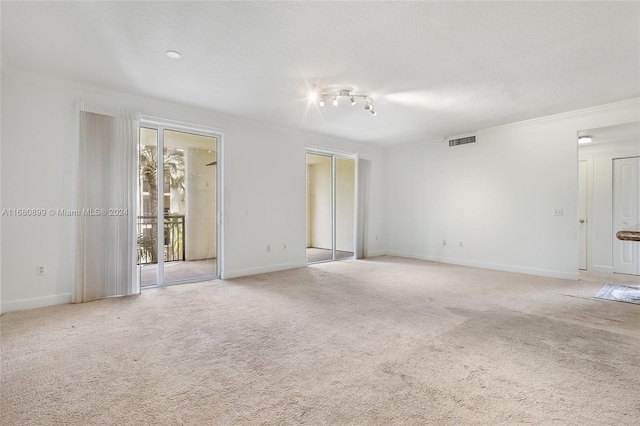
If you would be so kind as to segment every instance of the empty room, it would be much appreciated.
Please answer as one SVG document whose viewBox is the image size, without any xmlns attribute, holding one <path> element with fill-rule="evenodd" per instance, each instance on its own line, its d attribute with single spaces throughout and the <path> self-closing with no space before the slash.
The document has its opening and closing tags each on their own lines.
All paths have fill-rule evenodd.
<svg viewBox="0 0 640 426">
<path fill-rule="evenodd" d="M 0 425 L 240 425 L 267 424 L 352 425 L 637 424 L 640 413 L 640 9 L 638 1 L 488 2 L 430 2 L 1 1 L 0 162 Z"/>
</svg>

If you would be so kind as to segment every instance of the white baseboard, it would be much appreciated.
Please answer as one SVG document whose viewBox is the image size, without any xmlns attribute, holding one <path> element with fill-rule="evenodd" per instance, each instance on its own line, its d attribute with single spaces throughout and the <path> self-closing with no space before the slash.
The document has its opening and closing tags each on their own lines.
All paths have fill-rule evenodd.
<svg viewBox="0 0 640 426">
<path fill-rule="evenodd" d="M 2 305 L 2 313 L 43 307 L 64 304 L 72 303 L 72 293 L 66 293 L 64 294 L 55 295 L 25 299 L 21 299 L 13 301 L 3 302 Z"/>
<path fill-rule="evenodd" d="M 594 265 L 593 266 L 590 270 L 597 272 L 613 274 L 614 273 L 613 269 L 614 268 L 610 266 Z"/>
<path fill-rule="evenodd" d="M 573 280 L 579 280 L 579 275 L 578 271 L 574 272 L 568 272 L 556 271 L 534 268 L 519 266 L 499 264 L 455 258 L 438 257 L 412 253 L 394 252 L 388 252 L 387 255 L 411 258 L 429 261 L 437 261 L 443 263 L 465 266 L 516 273 L 554 278 Z"/>
<path fill-rule="evenodd" d="M 497 264 L 459 259 L 445 258 L 439 258 L 440 262 L 487 269 L 531 275 L 562 279 L 575 280 L 579 280 L 579 275 L 578 271 L 574 272 L 565 272 L 518 266 Z"/>
<path fill-rule="evenodd" d="M 421 254 L 391 251 L 369 252 L 367 257 L 373 257 L 386 255 L 430 261 L 437 261 L 443 263 L 487 269 L 555 278 L 574 280 L 579 279 L 579 272 L 571 273 L 518 266 L 497 264 L 485 262 L 473 261 L 462 259 L 430 256 Z M 3 302 L 1 308 L 1 313 L 72 303 L 72 293 L 66 293 L 57 295 Z M 220 278 L 227 279 L 298 268 L 307 266 L 306 260 L 288 263 L 236 270 L 225 271 Z M 593 265 L 595 271 L 613 273 L 612 268 Z"/>
<path fill-rule="evenodd" d="M 386 251 L 378 250 L 376 251 L 371 251 L 367 252 L 365 258 L 369 258 L 387 255 L 387 253 Z"/>
<path fill-rule="evenodd" d="M 385 254 L 389 256 L 393 256 L 400 257 L 416 259 L 421 260 L 432 261 L 436 261 L 438 260 L 434 257 L 421 254 L 411 253 L 407 252 L 387 251 Z"/>
<path fill-rule="evenodd" d="M 221 279 L 229 279 L 258 274 L 281 271 L 291 269 L 299 268 L 308 266 L 306 261 L 300 261 L 298 262 L 293 262 L 282 264 L 271 265 L 260 267 L 250 268 L 238 270 L 223 271 L 221 275 Z"/>
</svg>

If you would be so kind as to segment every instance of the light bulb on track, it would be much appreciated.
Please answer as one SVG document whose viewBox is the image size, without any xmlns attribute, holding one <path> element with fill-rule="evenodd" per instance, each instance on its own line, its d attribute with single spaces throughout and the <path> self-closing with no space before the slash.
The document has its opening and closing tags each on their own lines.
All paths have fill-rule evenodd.
<svg viewBox="0 0 640 426">
<path fill-rule="evenodd" d="M 319 107 L 324 107 L 328 99 L 331 100 L 332 105 L 338 106 L 341 98 L 345 98 L 349 101 L 351 105 L 356 105 L 360 101 L 365 102 L 364 109 L 374 115 L 377 113 L 374 108 L 373 103 L 373 99 L 367 95 L 363 94 L 352 93 L 350 89 L 341 89 L 341 90 L 317 88 L 310 92 L 309 93 L 309 97 L 310 101 L 317 101 Z"/>
</svg>

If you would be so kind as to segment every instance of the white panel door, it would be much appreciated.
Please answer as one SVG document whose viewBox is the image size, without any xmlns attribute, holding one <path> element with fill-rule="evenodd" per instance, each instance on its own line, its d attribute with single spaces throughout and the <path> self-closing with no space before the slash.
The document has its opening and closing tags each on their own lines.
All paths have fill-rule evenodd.
<svg viewBox="0 0 640 426">
<path fill-rule="evenodd" d="M 638 212 L 639 194 L 640 186 L 638 169 L 640 157 L 633 158 L 614 159 L 613 163 L 613 193 L 613 266 L 614 272 L 627 274 L 638 275 L 640 262 L 639 256 L 638 243 L 631 241 L 619 241 L 615 235 L 617 231 L 630 228 L 640 222 Z"/>
<path fill-rule="evenodd" d="M 587 161 L 579 161 L 579 195 L 578 218 L 578 248 L 579 252 L 578 261 L 578 268 L 582 270 L 587 270 L 587 196 L 588 184 Z"/>
</svg>

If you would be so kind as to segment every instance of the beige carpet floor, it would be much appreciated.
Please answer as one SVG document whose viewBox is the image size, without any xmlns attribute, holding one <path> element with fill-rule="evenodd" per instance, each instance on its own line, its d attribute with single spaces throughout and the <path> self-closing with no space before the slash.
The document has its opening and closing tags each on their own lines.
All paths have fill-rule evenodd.
<svg viewBox="0 0 640 426">
<path fill-rule="evenodd" d="M 592 297 L 606 281 L 640 286 L 638 277 L 586 274 L 578 281 L 543 278 L 382 256 L 370 260 L 333 262 L 277 273 L 146 290 L 139 296 L 9 313 L 0 316 L 2 345 L 1 419 L 3 425 L 172 425 L 245 424 L 382 425 L 395 424 L 476 425 L 513 424 L 560 425 L 637 425 L 640 414 L 640 306 L 597 299 Z"/>
</svg>

